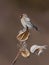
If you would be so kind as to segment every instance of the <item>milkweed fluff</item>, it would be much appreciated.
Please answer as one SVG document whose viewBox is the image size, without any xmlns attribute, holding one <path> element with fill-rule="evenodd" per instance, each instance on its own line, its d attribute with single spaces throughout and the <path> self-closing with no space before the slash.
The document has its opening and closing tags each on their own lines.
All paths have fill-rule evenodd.
<svg viewBox="0 0 49 65">
<path fill-rule="evenodd" d="M 46 50 L 47 45 L 40 46 L 38 45 L 32 45 L 30 49 L 31 54 L 32 53 L 36 53 L 34 54 L 39 55 L 44 51 L 45 48 Z"/>
</svg>

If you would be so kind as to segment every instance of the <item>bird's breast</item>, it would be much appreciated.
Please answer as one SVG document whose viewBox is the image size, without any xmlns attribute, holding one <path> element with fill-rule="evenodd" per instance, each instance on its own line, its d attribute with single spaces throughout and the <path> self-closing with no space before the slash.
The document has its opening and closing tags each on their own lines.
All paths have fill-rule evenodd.
<svg viewBox="0 0 49 65">
<path fill-rule="evenodd" d="M 23 19 L 21 19 L 21 24 L 22 24 L 25 29 L 26 27 L 26 21 Z"/>
</svg>

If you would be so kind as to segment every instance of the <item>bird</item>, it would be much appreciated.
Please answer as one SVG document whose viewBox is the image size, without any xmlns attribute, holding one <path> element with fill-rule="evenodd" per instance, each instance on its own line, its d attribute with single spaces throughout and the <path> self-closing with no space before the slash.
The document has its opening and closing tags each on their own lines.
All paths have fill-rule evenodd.
<svg viewBox="0 0 49 65">
<path fill-rule="evenodd" d="M 21 17 L 20 22 L 21 20 L 21 23 L 24 28 L 28 27 L 30 29 L 34 28 L 34 30 L 35 28 L 37 32 L 38 31 L 38 27 L 36 25 L 32 24 L 30 19 L 27 14 L 23 14 L 19 17 Z"/>
</svg>

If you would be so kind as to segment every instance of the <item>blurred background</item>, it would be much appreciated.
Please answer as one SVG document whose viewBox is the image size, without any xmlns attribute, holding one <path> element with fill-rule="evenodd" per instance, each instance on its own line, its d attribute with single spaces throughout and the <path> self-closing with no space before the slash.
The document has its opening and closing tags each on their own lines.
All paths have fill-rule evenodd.
<svg viewBox="0 0 49 65">
<path fill-rule="evenodd" d="M 17 43 L 18 45 L 19 43 L 19 42 L 16 38 L 17 33 L 18 35 L 18 31 L 22 29 L 22 26 L 20 20 L 20 15 L 23 13 L 25 13 L 30 17 L 32 24 L 36 24 L 38 26 L 39 30 L 38 32 L 34 30 L 31 30 L 31 35 L 27 42 L 28 46 L 28 49 L 32 44 L 47 45 L 48 45 L 48 47 L 44 52 L 44 53 L 39 56 L 38 56 L 31 54 L 32 55 L 28 58 L 24 58 L 21 56 L 20 56 L 15 64 L 16 65 L 28 65 L 26 64 L 31 65 L 49 65 L 49 0 L 0 0 L 0 65 L 11 65 L 11 63 L 15 57 L 18 51 Z"/>
</svg>

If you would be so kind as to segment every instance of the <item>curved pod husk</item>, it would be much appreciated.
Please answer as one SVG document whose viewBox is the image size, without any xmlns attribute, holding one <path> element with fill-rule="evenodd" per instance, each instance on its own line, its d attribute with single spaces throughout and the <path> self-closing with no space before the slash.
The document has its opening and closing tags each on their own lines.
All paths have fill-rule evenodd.
<svg viewBox="0 0 49 65">
<path fill-rule="evenodd" d="M 30 55 L 30 53 L 28 49 L 25 49 L 21 50 L 21 55 L 25 58 L 29 57 Z"/>
<path fill-rule="evenodd" d="M 20 41 L 26 41 L 29 37 L 30 34 L 28 29 L 27 27 L 26 31 L 22 32 L 19 33 L 16 38 Z"/>
</svg>

